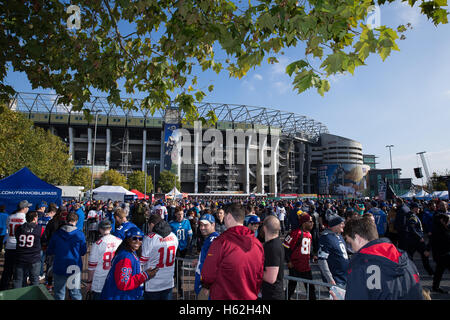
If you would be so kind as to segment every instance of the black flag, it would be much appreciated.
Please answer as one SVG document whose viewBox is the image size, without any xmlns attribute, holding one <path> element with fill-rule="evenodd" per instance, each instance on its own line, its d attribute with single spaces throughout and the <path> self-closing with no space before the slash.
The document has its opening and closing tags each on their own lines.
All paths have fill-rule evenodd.
<svg viewBox="0 0 450 320">
<path fill-rule="evenodd" d="M 390 185 L 389 181 L 385 182 L 387 183 L 386 192 L 386 200 L 395 200 L 396 197 L 397 199 L 397 197 L 394 191 Z"/>
</svg>

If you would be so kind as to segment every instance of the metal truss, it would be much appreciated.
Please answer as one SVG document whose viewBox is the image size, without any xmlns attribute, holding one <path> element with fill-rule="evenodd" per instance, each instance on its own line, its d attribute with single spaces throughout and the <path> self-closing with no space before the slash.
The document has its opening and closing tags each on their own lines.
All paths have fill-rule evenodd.
<svg viewBox="0 0 450 320">
<path fill-rule="evenodd" d="M 219 122 L 245 123 L 255 125 L 259 125 L 281 129 L 281 134 L 291 137 L 295 137 L 312 142 L 317 142 L 322 133 L 329 133 L 327 127 L 323 124 L 305 116 L 290 112 L 262 107 L 230 104 L 208 103 L 199 103 L 197 106 L 200 117 L 205 117 L 210 110 L 214 111 L 217 117 Z M 80 113 L 71 110 L 71 106 L 62 105 L 57 103 L 58 99 L 57 94 L 19 92 L 11 99 L 10 108 L 23 112 L 58 113 Z M 85 105 L 85 109 L 89 110 L 93 113 L 97 111 L 108 116 L 119 116 L 153 118 L 164 118 L 165 113 L 164 110 L 156 110 L 154 115 L 151 114 L 149 109 L 142 109 L 140 106 L 143 99 L 132 99 L 136 110 L 124 110 L 113 105 L 109 104 L 106 97 L 92 97 L 91 101 Z M 177 108 L 176 104 L 171 103 L 167 108 Z M 183 111 L 180 116 L 184 118 Z"/>
</svg>

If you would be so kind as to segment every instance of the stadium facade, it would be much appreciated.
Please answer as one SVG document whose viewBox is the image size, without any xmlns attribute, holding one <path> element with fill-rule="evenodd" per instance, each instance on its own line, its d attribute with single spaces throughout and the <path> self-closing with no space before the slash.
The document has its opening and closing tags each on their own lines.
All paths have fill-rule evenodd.
<svg viewBox="0 0 450 320">
<path fill-rule="evenodd" d="M 289 112 L 254 106 L 209 103 L 198 104 L 199 117 L 205 116 L 213 109 L 219 121 L 213 126 L 206 126 L 199 123 L 189 124 L 183 123 L 184 114 L 174 105 L 169 105 L 164 111 L 156 110 L 155 114 L 139 108 L 140 101 L 136 99 L 136 110 L 123 110 L 110 105 L 106 98 L 94 97 L 86 106 L 94 116 L 88 120 L 83 113 L 72 111 L 70 106 L 58 105 L 56 94 L 18 93 L 10 103 L 10 108 L 24 114 L 38 126 L 51 131 L 68 144 L 70 156 L 77 167 L 87 166 L 94 169 L 94 174 L 98 177 L 104 170 L 115 169 L 127 176 L 134 170 L 146 171 L 157 181 L 162 170 L 173 170 L 180 178 L 182 192 L 191 193 L 295 194 L 332 194 L 347 191 L 360 192 L 365 185 L 364 180 L 369 169 L 363 163 L 362 147 L 359 142 L 330 134 L 324 124 L 304 116 Z M 174 146 L 174 138 L 181 132 L 180 136 Z M 206 161 L 210 154 L 213 160 Z"/>
</svg>

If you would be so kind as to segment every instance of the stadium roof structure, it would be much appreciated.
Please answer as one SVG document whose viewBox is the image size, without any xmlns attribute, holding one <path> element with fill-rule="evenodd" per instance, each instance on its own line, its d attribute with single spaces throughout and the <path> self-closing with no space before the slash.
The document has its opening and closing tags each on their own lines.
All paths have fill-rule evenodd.
<svg viewBox="0 0 450 320">
<path fill-rule="evenodd" d="M 255 125 L 265 126 L 280 129 L 282 134 L 295 138 L 306 140 L 312 142 L 317 142 L 322 133 L 329 133 L 327 127 L 323 124 L 305 116 L 294 113 L 263 107 L 243 105 L 218 103 L 197 103 L 198 112 L 201 117 L 205 117 L 210 110 L 214 111 L 217 117 L 219 122 L 245 123 Z M 33 93 L 17 92 L 15 96 L 11 99 L 10 108 L 25 113 L 51 113 L 80 114 L 83 112 L 73 111 L 70 105 L 58 104 L 58 95 L 49 93 Z M 137 107 L 133 110 L 124 110 L 109 103 L 106 97 L 92 97 L 90 102 L 86 103 L 84 109 L 88 109 L 93 113 L 97 112 L 109 116 L 141 117 L 148 118 L 164 118 L 166 110 L 178 109 L 175 103 L 170 105 L 165 110 L 157 110 L 152 115 L 149 109 L 142 109 L 140 106 L 142 99 L 133 99 L 133 103 Z M 183 118 L 185 114 L 181 113 L 180 117 Z"/>
</svg>

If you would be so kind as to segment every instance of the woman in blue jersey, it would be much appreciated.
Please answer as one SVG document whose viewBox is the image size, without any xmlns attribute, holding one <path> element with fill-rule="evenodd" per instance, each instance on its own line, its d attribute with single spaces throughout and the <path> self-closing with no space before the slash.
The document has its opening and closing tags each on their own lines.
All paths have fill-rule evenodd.
<svg viewBox="0 0 450 320">
<path fill-rule="evenodd" d="M 142 284 L 149 279 L 154 277 L 158 269 L 149 269 L 141 272 L 139 259 L 137 253 L 141 246 L 144 235 L 142 231 L 135 227 L 126 231 L 124 240 L 117 250 L 115 256 L 112 261 L 112 265 L 105 282 L 100 298 L 102 300 L 139 300 L 143 294 Z"/>
</svg>

